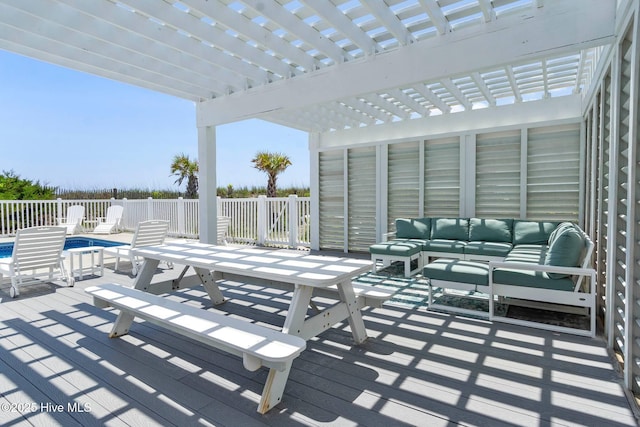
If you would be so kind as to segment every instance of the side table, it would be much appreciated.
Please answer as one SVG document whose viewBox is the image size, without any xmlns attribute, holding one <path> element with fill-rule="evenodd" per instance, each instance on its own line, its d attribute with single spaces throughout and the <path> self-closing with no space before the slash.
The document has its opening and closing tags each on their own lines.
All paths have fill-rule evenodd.
<svg viewBox="0 0 640 427">
<path fill-rule="evenodd" d="M 99 272 L 102 277 L 104 271 L 103 260 L 103 254 L 104 246 L 90 246 L 86 247 L 73 248 L 66 250 L 69 254 L 70 270 L 69 274 L 73 277 L 77 274 L 79 280 L 83 280 L 83 276 L 85 273 L 90 274 L 96 274 Z M 83 257 L 85 254 L 89 254 L 91 258 L 89 266 L 83 268 Z M 74 269 L 74 258 L 78 257 L 78 269 Z M 98 255 L 97 264 L 95 258 L 96 253 Z"/>
</svg>

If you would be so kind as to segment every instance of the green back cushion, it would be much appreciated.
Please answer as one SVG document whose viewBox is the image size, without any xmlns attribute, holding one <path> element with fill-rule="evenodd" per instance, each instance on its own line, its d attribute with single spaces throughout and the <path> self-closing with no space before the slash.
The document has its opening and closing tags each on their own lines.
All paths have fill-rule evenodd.
<svg viewBox="0 0 640 427">
<path fill-rule="evenodd" d="M 421 218 L 413 219 L 399 218 L 395 220 L 396 228 L 396 238 L 430 239 L 431 227 L 431 223 L 430 218 Z"/>
<path fill-rule="evenodd" d="M 538 221 L 516 220 L 515 219 L 513 227 L 513 245 L 524 244 L 548 244 L 549 238 L 551 234 L 557 226 L 559 222 Z"/>
<path fill-rule="evenodd" d="M 513 220 L 509 219 L 491 219 L 471 218 L 470 221 L 469 240 L 472 241 L 499 242 L 512 242 L 512 230 Z"/>
<path fill-rule="evenodd" d="M 469 218 L 433 218 L 431 225 L 431 238 L 434 239 L 463 240 L 465 241 L 469 239 Z"/>
<path fill-rule="evenodd" d="M 548 245 L 551 246 L 553 242 L 561 232 L 568 228 L 573 228 L 574 224 L 570 222 L 563 222 L 558 225 L 550 235 L 549 238 Z"/>
<path fill-rule="evenodd" d="M 578 229 L 572 225 L 560 227 L 560 229 L 554 235 L 549 246 L 545 259 L 545 265 L 573 267 L 579 266 L 580 261 L 580 257 L 584 247 L 584 240 L 582 235 Z M 548 273 L 549 277 L 555 279 L 566 277 L 569 275 L 557 273 Z"/>
</svg>

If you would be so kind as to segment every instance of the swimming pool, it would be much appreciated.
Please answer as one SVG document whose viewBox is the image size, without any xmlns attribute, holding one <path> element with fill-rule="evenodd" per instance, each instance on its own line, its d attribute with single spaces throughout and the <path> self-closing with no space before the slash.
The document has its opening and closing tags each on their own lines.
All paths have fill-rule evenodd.
<svg viewBox="0 0 640 427">
<path fill-rule="evenodd" d="M 67 237 L 64 246 L 64 250 L 81 247 L 98 246 L 110 247 L 124 244 L 125 243 L 87 237 Z M 8 242 L 6 243 L 0 243 L 0 258 L 6 258 L 12 256 L 13 246 L 13 242 Z"/>
</svg>

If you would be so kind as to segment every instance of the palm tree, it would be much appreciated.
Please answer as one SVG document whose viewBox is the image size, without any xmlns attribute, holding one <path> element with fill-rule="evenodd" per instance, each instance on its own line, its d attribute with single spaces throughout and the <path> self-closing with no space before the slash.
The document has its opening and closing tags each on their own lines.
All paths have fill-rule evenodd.
<svg viewBox="0 0 640 427">
<path fill-rule="evenodd" d="M 264 151 L 262 152 L 258 152 L 252 160 L 255 168 L 268 174 L 267 197 L 276 197 L 276 187 L 277 175 L 285 170 L 285 169 L 292 164 L 288 156 L 280 153 L 272 153 Z"/>
<path fill-rule="evenodd" d="M 198 179 L 197 175 L 199 168 L 197 160 L 191 160 L 188 155 L 182 153 L 178 155 L 175 155 L 171 164 L 171 174 L 178 177 L 175 182 L 180 186 L 186 177 L 187 180 L 186 198 L 198 198 Z"/>
</svg>

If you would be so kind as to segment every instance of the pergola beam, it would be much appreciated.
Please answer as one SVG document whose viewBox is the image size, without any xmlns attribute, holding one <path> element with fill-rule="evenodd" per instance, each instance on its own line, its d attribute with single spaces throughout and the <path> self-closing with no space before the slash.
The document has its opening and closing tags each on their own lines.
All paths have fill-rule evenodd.
<svg viewBox="0 0 640 427">
<path fill-rule="evenodd" d="M 441 35 L 446 33 L 450 31 L 450 25 L 443 13 L 442 10 L 435 0 L 420 0 L 420 3 L 425 10 L 431 21 Z"/>
<path fill-rule="evenodd" d="M 253 9 L 259 14 L 276 23 L 298 37 L 307 44 L 318 50 L 338 64 L 344 62 L 346 52 L 345 52 L 317 31 L 297 18 L 297 17 L 285 9 L 278 3 L 272 0 L 244 0 L 241 2 Z"/>
<path fill-rule="evenodd" d="M 191 0 L 181 0 L 182 3 L 193 9 L 198 11 L 203 14 L 209 16 L 216 21 L 262 46 L 271 51 L 277 52 L 292 63 L 294 67 L 300 67 L 305 70 L 309 71 L 317 69 L 320 64 L 300 49 L 285 41 L 260 25 L 256 24 L 239 13 L 233 11 L 220 1 L 216 0 L 199 1 Z"/>
<path fill-rule="evenodd" d="M 304 3 L 315 11 L 327 21 L 332 23 L 335 27 L 336 31 L 340 32 L 348 38 L 366 54 L 364 55 L 370 55 L 375 53 L 377 49 L 377 43 L 370 37 L 359 27 L 355 24 L 334 6 L 325 0 L 303 0 Z"/>
<path fill-rule="evenodd" d="M 462 75 L 543 58 L 547 56 L 560 55 L 614 42 L 615 4 L 598 0 L 567 0 L 547 4 L 530 15 L 517 15 L 487 23 L 480 28 L 472 27 L 406 46 L 386 53 L 322 69 L 315 72 L 202 103 L 198 104 L 198 124 L 222 124 L 257 117 L 268 119 L 270 113 L 302 108 L 315 104 L 385 92 L 396 87 L 409 87 L 420 83 L 437 81 L 451 76 Z M 463 56 L 454 53 L 465 52 Z"/>
</svg>

